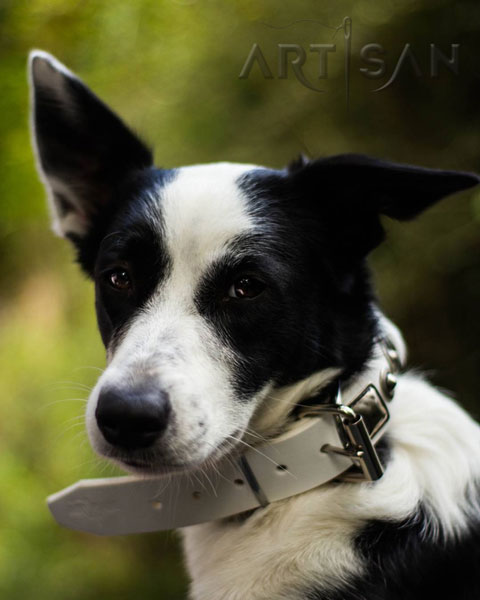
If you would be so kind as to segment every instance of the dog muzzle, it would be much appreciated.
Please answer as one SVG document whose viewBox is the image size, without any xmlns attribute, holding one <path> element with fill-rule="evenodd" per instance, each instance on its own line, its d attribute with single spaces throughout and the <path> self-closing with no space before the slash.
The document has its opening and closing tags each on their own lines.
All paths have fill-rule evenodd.
<svg viewBox="0 0 480 600">
<path fill-rule="evenodd" d="M 117 535 L 174 529 L 230 517 L 300 494 L 334 480 L 361 482 L 378 480 L 383 475 L 383 467 L 375 448 L 388 427 L 389 407 L 394 397 L 397 373 L 404 367 L 406 356 L 405 344 L 397 328 L 381 315 L 382 335 L 376 340 L 372 357 L 365 371 L 344 389 L 339 385 L 332 403 L 303 406 L 297 414 L 298 418 L 287 432 L 265 444 L 253 447 L 239 456 L 230 455 L 214 466 L 196 474 L 182 473 L 144 478 L 130 476 L 100 479 L 81 480 L 48 498 L 48 506 L 58 523 L 72 529 L 103 535 Z"/>
</svg>

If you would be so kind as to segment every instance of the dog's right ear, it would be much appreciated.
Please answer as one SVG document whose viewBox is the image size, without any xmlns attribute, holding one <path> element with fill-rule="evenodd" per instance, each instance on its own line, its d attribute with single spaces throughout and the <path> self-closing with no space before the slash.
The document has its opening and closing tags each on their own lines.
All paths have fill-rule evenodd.
<svg viewBox="0 0 480 600">
<path fill-rule="evenodd" d="M 99 98 L 91 92 L 84 83 L 51 55 L 42 51 L 31 51 L 29 58 L 29 75 L 32 103 L 32 132 L 40 176 L 48 192 L 54 232 L 71 240 L 79 248 L 93 226 L 97 227 L 99 221 L 104 221 L 115 209 L 120 185 L 134 172 L 152 165 L 152 153 Z"/>
</svg>

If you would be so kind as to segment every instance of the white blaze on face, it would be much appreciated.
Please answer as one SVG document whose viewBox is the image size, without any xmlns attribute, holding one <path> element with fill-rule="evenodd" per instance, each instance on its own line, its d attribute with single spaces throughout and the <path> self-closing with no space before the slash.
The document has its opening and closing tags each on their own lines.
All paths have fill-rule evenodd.
<svg viewBox="0 0 480 600">
<path fill-rule="evenodd" d="M 225 163 L 182 168 L 176 179 L 162 190 L 161 207 L 165 230 L 164 240 L 172 260 L 175 273 L 173 279 L 190 287 L 195 286 L 199 278 L 216 257 L 220 256 L 226 244 L 239 234 L 250 231 L 254 228 L 253 220 L 247 213 L 245 200 L 235 181 L 239 177 L 254 166 Z"/>
<path fill-rule="evenodd" d="M 95 422 L 94 416 L 99 390 L 103 386 L 141 383 L 143 377 L 154 378 L 160 390 L 168 392 L 172 407 L 172 415 L 167 429 L 160 442 L 162 456 L 167 456 L 171 463 L 195 463 L 204 460 L 231 434 L 246 427 L 256 404 L 239 402 L 232 387 L 232 367 L 235 363 L 235 357 L 208 323 L 199 314 L 195 304 L 195 295 L 202 277 L 210 266 L 222 256 L 228 243 L 240 234 L 252 231 L 255 225 L 235 180 L 252 166 L 222 163 L 181 168 L 174 180 L 159 191 L 158 205 L 160 209 L 159 234 L 169 256 L 170 266 L 167 275 L 139 315 L 134 319 L 93 392 L 87 410 L 87 423 L 93 446 L 102 453 L 105 444 Z"/>
</svg>

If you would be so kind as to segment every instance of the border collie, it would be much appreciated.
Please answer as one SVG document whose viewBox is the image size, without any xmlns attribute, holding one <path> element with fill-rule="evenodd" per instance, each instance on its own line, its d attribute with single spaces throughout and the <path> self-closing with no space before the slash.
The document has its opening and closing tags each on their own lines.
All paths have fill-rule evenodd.
<svg viewBox="0 0 480 600">
<path fill-rule="evenodd" d="M 382 217 L 408 221 L 445 196 L 478 184 L 477 175 L 397 164 L 361 155 L 343 155 L 311 160 L 300 159 L 281 171 L 248 164 L 216 163 L 168 169 L 154 167 L 151 151 L 79 78 L 46 52 L 34 51 L 29 62 L 33 105 L 32 128 L 40 175 L 48 193 L 54 231 L 73 243 L 81 269 L 95 282 L 98 323 L 109 363 L 89 397 L 86 419 L 91 444 L 98 453 L 137 474 L 188 472 L 216 461 L 243 445 L 274 439 L 293 425 L 299 404 L 327 401 L 335 386 L 347 387 L 365 372 L 382 324 L 366 266 L 366 256 L 383 241 Z M 415 373 L 400 374 L 387 430 L 378 448 L 386 473 L 376 481 L 352 483 L 338 480 L 243 514 L 182 529 L 193 600 L 321 600 L 480 599 L 480 531 L 479 522 L 480 428 L 461 408 Z"/>
</svg>

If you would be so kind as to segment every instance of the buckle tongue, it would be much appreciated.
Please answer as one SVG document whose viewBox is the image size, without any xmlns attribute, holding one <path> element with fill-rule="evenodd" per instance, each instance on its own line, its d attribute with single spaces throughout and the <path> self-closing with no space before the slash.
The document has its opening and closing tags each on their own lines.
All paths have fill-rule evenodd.
<svg viewBox="0 0 480 600">
<path fill-rule="evenodd" d="M 345 418 L 341 419 L 341 425 L 348 437 L 348 441 L 343 448 L 339 448 L 329 445 L 325 445 L 321 450 L 325 452 L 331 452 L 341 454 L 352 459 L 354 465 L 360 468 L 362 472 L 348 472 L 341 478 L 345 481 L 357 481 L 360 479 L 367 481 L 374 481 L 380 479 L 384 472 L 384 470 L 366 426 L 362 415 L 356 414 L 355 420 L 351 421 Z"/>
<path fill-rule="evenodd" d="M 327 453 L 334 453 L 349 457 L 357 468 L 356 470 L 350 470 L 340 478 L 344 481 L 374 481 L 379 479 L 385 472 L 374 445 L 374 439 L 389 419 L 389 412 L 380 394 L 373 385 L 369 385 L 356 399 L 349 407 L 340 403 L 312 406 L 302 412 L 302 417 L 309 416 L 319 416 L 323 414 L 330 414 L 334 416 L 339 434 L 343 447 L 337 447 L 326 443 L 321 450 Z"/>
</svg>

